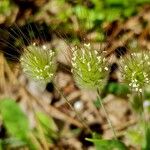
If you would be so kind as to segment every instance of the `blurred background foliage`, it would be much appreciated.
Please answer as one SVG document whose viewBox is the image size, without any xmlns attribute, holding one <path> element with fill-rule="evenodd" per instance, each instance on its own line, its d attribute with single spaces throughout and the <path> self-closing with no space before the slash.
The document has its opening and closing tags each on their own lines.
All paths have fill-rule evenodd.
<svg viewBox="0 0 150 150">
<path fill-rule="evenodd" d="M 128 0 L 84 0 L 86 1 L 78 0 L 48 0 L 50 1 L 44 0 L 39 1 L 37 0 L 33 1 L 15 0 L 2 0 L 0 4 L 0 22 L 4 22 L 4 19 L 9 25 L 15 21 L 11 18 L 14 18 L 18 9 L 18 4 L 20 5 L 19 7 L 20 15 L 22 15 L 22 18 L 18 18 L 21 16 L 16 16 L 16 22 L 23 24 L 23 23 L 36 20 L 40 22 L 43 21 L 47 22 L 53 30 L 56 30 L 64 34 L 68 34 L 72 37 L 77 36 L 83 36 L 83 33 L 87 33 L 92 31 L 96 32 L 94 39 L 98 41 L 104 40 L 105 35 L 104 28 L 107 24 L 117 20 L 121 21 L 126 19 L 131 16 L 136 15 L 141 6 L 150 3 L 150 0 L 136 0 L 132 1 Z M 33 10 L 26 11 L 23 15 L 24 10 L 29 7 Z M 23 7 L 24 4 L 24 9 Z"/>
</svg>

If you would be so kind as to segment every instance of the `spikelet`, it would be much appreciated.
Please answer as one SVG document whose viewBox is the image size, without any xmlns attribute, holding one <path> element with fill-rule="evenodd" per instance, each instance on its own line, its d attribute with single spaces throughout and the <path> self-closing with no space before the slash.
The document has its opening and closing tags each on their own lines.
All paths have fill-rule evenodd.
<svg viewBox="0 0 150 150">
<path fill-rule="evenodd" d="M 137 53 L 132 53 L 121 59 L 121 67 L 120 67 L 122 75 L 123 81 L 124 82 L 128 84 L 132 92 L 138 92 L 142 93 L 144 89 L 150 82 L 150 52 L 139 52 Z"/>
<path fill-rule="evenodd" d="M 40 81 L 38 82 L 43 83 L 51 82 L 54 76 L 56 68 L 55 57 L 55 52 L 47 48 L 45 45 L 41 46 L 37 45 L 34 43 L 29 46 L 25 48 L 24 52 L 21 58 L 21 65 L 25 74 L 30 78 L 36 81 Z"/>
<path fill-rule="evenodd" d="M 75 80 L 78 86 L 81 87 L 88 89 L 95 89 L 97 88 L 102 89 L 104 86 L 106 82 L 109 72 L 107 60 L 105 58 L 103 53 L 102 52 L 100 56 L 98 52 L 98 51 L 91 48 L 90 44 L 84 44 L 83 47 L 79 48 L 80 47 L 74 47 L 72 50 L 72 61 L 71 59 L 72 67 L 72 72 Z"/>
</svg>

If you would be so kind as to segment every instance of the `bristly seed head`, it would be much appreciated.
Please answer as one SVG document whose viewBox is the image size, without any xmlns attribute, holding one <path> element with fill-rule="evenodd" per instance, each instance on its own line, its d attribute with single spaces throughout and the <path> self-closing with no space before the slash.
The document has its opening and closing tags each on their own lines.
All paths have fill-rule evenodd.
<svg viewBox="0 0 150 150">
<path fill-rule="evenodd" d="M 150 84 L 150 52 L 142 52 L 140 53 L 133 53 L 121 59 L 121 70 L 122 76 L 124 81 L 123 82 L 127 83 L 133 92 L 138 92 L 142 93 L 145 87 L 149 84 Z"/>
<path fill-rule="evenodd" d="M 23 69 L 27 76 L 33 79 L 42 83 L 46 83 L 51 81 L 52 80 L 55 73 L 56 68 L 55 57 L 55 52 L 49 49 L 44 45 L 42 46 L 36 45 L 34 42 L 33 44 L 25 48 L 24 52 L 21 58 L 21 65 Z"/>
<path fill-rule="evenodd" d="M 78 86 L 85 88 L 94 89 L 98 88 L 101 89 L 103 88 L 107 80 L 108 74 L 109 74 L 108 63 L 104 56 L 104 55 L 102 52 L 100 56 L 98 52 L 98 51 L 91 48 L 90 44 L 84 44 L 82 47 L 82 48 L 77 47 L 77 46 L 72 49 L 72 58 L 71 62 L 72 64 L 72 68 L 71 72 L 73 73 L 74 77 L 75 80 Z"/>
</svg>

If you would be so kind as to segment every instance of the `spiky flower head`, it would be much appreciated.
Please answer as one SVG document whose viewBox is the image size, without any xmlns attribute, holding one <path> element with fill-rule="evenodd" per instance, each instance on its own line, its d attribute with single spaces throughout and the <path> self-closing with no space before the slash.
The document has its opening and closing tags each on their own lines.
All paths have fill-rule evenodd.
<svg viewBox="0 0 150 150">
<path fill-rule="evenodd" d="M 23 69 L 23 70 L 28 77 L 34 80 L 38 81 L 42 83 L 46 83 L 51 81 L 53 79 L 55 72 L 56 68 L 55 57 L 55 52 L 47 48 L 45 45 L 41 46 L 37 45 L 34 43 L 33 44 L 25 48 L 24 52 L 21 58 L 21 65 Z"/>
<path fill-rule="evenodd" d="M 121 71 L 123 79 L 123 82 L 127 83 L 129 86 L 131 90 L 131 91 L 136 92 L 140 92 L 142 93 L 144 89 L 150 82 L 150 52 L 141 52 L 136 53 L 132 53 L 121 59 Z"/>
<path fill-rule="evenodd" d="M 72 62 L 72 72 L 74 76 L 76 82 L 79 87 L 87 88 L 91 89 L 95 89 L 97 88 L 101 89 L 103 88 L 105 84 L 109 73 L 108 64 L 106 58 L 105 58 L 103 53 L 99 54 L 98 51 L 93 49 L 90 45 L 91 44 L 84 44 L 82 48 L 77 47 L 77 46 L 72 49 L 73 56 L 72 57 L 71 64 Z"/>
</svg>

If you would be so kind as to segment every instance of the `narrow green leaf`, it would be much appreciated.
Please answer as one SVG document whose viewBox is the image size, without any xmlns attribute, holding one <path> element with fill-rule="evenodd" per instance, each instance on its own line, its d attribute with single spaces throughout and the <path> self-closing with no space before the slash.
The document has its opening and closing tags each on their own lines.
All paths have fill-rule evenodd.
<svg viewBox="0 0 150 150">
<path fill-rule="evenodd" d="M 90 139 L 86 138 L 86 140 L 94 143 L 96 148 L 96 150 L 127 150 L 127 147 L 121 142 L 117 140 L 108 140 L 94 139 Z"/>
<path fill-rule="evenodd" d="M 54 131 L 57 131 L 57 127 L 53 119 L 45 114 L 41 112 L 37 112 L 36 115 L 37 113 L 37 117 L 41 124 L 45 127 L 50 129 Z"/>
<path fill-rule="evenodd" d="M 55 133 L 59 130 L 58 129 L 53 119 L 45 114 L 41 112 L 37 112 L 36 114 L 37 118 L 38 119 L 41 126 L 43 128 L 44 134 L 50 138 L 57 138 L 57 134 Z"/>
</svg>

